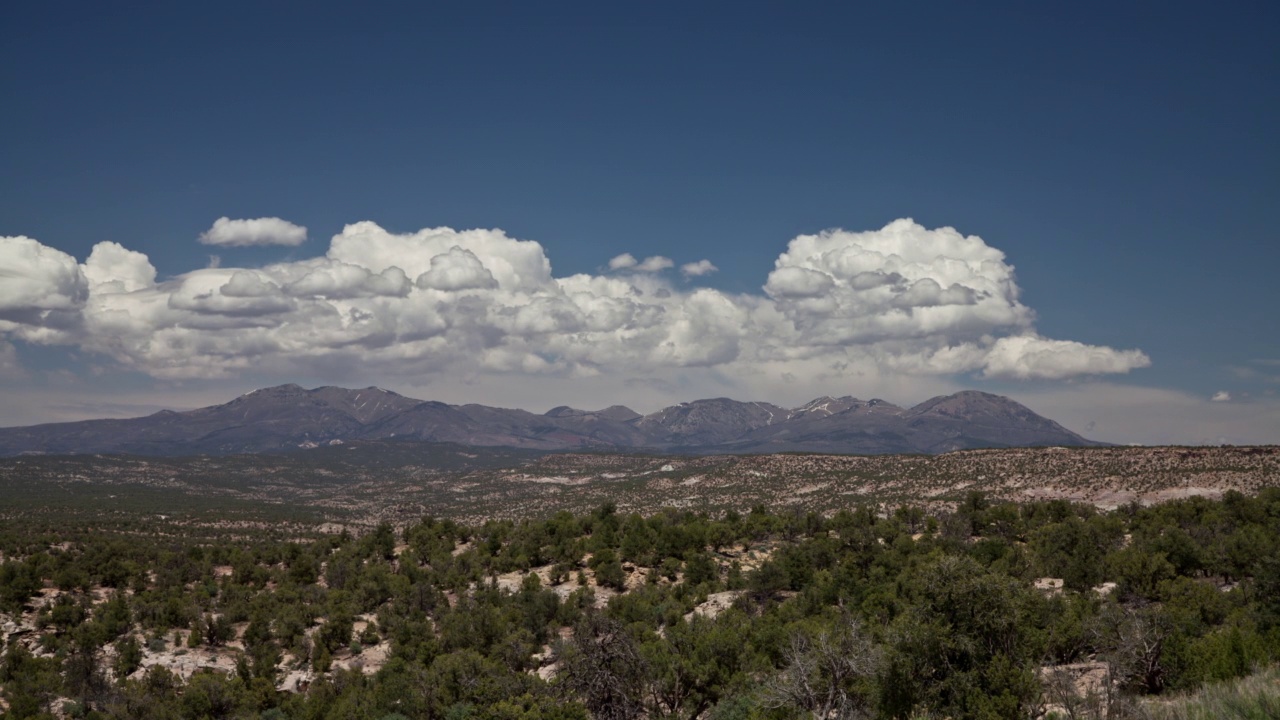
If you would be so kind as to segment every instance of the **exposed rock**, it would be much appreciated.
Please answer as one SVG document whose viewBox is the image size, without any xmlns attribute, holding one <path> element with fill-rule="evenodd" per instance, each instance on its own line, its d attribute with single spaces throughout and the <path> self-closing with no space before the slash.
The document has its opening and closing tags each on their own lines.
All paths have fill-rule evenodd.
<svg viewBox="0 0 1280 720">
<path fill-rule="evenodd" d="M 1036 579 L 1033 583 L 1034 588 L 1047 596 L 1053 596 L 1062 594 L 1065 581 L 1061 578 L 1052 578 L 1046 577 Z"/>
<path fill-rule="evenodd" d="M 1039 673 L 1045 688 L 1047 702 L 1044 711 L 1046 716 L 1055 713 L 1067 717 L 1096 717 L 1105 718 L 1107 706 L 1105 701 L 1110 676 L 1108 664 L 1099 660 L 1041 667 Z"/>
<path fill-rule="evenodd" d="M 706 601 L 698 605 L 689 613 L 684 616 L 685 621 L 691 621 L 696 615 L 712 619 L 731 607 L 738 597 L 744 593 L 740 590 L 734 590 L 708 594 Z"/>
</svg>

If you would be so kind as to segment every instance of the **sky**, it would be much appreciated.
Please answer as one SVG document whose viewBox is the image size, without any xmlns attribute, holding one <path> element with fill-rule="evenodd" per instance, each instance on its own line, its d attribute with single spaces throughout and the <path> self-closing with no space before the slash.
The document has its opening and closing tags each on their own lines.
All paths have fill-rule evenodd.
<svg viewBox="0 0 1280 720">
<path fill-rule="evenodd" d="M 267 384 L 381 386 L 416 398 L 528 408 L 630 406 L 642 412 L 697 398 L 725 396 L 795 406 L 820 395 L 885 398 L 904 405 L 967 388 L 1007 395 L 1089 437 L 1121 443 L 1280 443 L 1280 72 L 1280 6 L 1270 2 L 1129 4 L 1103 3 L 664 3 L 131 3 L 5 4 L 0 27 L 0 426 L 131 415 L 214 404 Z"/>
</svg>

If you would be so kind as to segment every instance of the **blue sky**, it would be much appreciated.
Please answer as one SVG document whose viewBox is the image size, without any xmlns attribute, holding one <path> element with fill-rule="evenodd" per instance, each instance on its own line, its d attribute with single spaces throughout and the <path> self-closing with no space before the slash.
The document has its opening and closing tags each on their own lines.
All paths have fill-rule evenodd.
<svg viewBox="0 0 1280 720">
<path fill-rule="evenodd" d="M 798 327 L 815 321 L 811 301 L 764 289 L 789 240 L 837 227 L 856 234 L 912 217 L 923 233 L 948 226 L 1003 253 L 1029 315 L 978 328 L 962 318 L 928 340 L 929 351 L 1030 334 L 1119 352 L 1139 350 L 1150 364 L 1117 361 L 1069 366 L 1079 371 L 1001 372 L 988 358 L 921 366 L 915 329 L 874 347 L 846 334 L 805 337 L 822 352 L 827 371 L 815 372 L 817 349 L 793 373 L 773 351 L 737 337 L 735 348 L 671 354 L 626 368 L 600 353 L 571 360 L 559 342 L 521 339 L 476 371 L 451 369 L 456 358 L 423 349 L 397 366 L 390 359 L 406 332 L 367 345 L 381 355 L 365 364 L 333 355 L 292 366 L 298 348 L 226 350 L 221 335 L 191 339 L 184 353 L 218 346 L 224 360 L 203 370 L 120 347 L 47 315 L 0 324 L 12 398 L 2 424 L 194 406 L 227 398 L 264 382 L 382 384 L 416 396 L 544 409 L 563 402 L 637 405 L 724 394 L 785 403 L 802 402 L 804 394 L 883 395 L 900 403 L 967 386 L 1007 394 L 1102 439 L 1146 442 L 1280 441 L 1280 11 L 1273 3 L 1114 5 L 899 3 L 890 8 L 813 4 L 379 4 L 374 9 L 287 3 L 138 4 L 129 9 L 82 2 L 9 5 L 0 24 L 0 236 L 24 236 L 83 262 L 105 240 L 143 255 L 170 290 L 216 255 L 222 267 L 252 269 L 323 256 L 349 222 L 373 221 L 391 235 L 427 228 L 502 229 L 507 237 L 539 242 L 555 277 L 638 278 L 691 299 L 699 288 L 772 305 Z M 280 218 L 307 228 L 301 246 L 209 246 L 196 241 L 218 219 Z M 674 262 L 665 273 L 610 272 L 608 262 L 622 253 Z M 683 277 L 679 265 L 707 258 L 719 270 Z M 495 331 L 445 338 L 453 351 Z M 16 248 L 0 259 L 24 273 Z"/>
</svg>

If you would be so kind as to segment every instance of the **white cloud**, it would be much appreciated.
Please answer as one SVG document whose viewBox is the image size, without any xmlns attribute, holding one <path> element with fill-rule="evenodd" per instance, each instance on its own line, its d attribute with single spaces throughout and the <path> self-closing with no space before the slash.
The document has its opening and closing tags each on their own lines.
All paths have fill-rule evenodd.
<svg viewBox="0 0 1280 720">
<path fill-rule="evenodd" d="M 936 280 L 926 277 L 916 281 L 894 297 L 891 304 L 895 307 L 902 308 L 933 307 L 951 305 L 974 305 L 977 301 L 977 293 L 968 287 L 955 283 L 944 289 Z M 866 276 L 865 272 L 859 276 Z"/>
<path fill-rule="evenodd" d="M 332 239 L 327 256 L 332 259 L 366 267 L 372 272 L 379 273 L 390 267 L 400 267 L 410 278 L 416 278 L 432 269 L 432 260 L 443 254 L 447 255 L 455 246 L 472 253 L 492 275 L 505 292 L 534 291 L 552 281 L 550 263 L 538 242 L 512 239 L 501 230 L 475 229 L 458 232 L 449 227 L 430 228 L 409 234 L 391 234 L 373 222 L 364 221 L 346 226 L 343 231 Z"/>
<path fill-rule="evenodd" d="M 984 375 L 995 377 L 1011 377 L 1020 379 L 1037 378 L 1059 379 L 1081 375 L 1127 373 L 1132 369 L 1150 366 L 1150 359 L 1139 350 L 1118 351 L 1107 347 L 1091 346 L 1073 341 L 1049 340 L 1033 335 L 1023 335 L 998 339 L 984 360 Z"/>
<path fill-rule="evenodd" d="M 611 259 L 608 264 L 609 270 L 615 270 L 628 269 L 636 266 L 638 262 L 634 256 L 629 253 L 623 253 Z"/>
<path fill-rule="evenodd" d="M 431 257 L 430 269 L 419 276 L 416 283 L 419 288 L 452 291 L 494 289 L 498 287 L 498 283 L 492 274 L 472 251 L 454 245 L 448 252 Z"/>
<path fill-rule="evenodd" d="M 647 258 L 633 268 L 639 272 L 654 273 L 674 267 L 674 262 L 669 258 L 661 256 L 652 256 Z"/>
<path fill-rule="evenodd" d="M 1211 402 L 1230 402 L 1232 398 L 1231 394 L 1226 391 L 1217 391 L 1211 398 Z"/>
<path fill-rule="evenodd" d="M 835 288 L 835 281 L 831 276 L 821 271 L 799 267 L 782 267 L 770 273 L 764 289 L 770 296 L 782 301 L 798 298 L 811 298 L 825 296 Z"/>
<path fill-rule="evenodd" d="M 609 270 L 629 270 L 642 273 L 656 273 L 674 267 L 674 262 L 669 258 L 662 256 L 650 256 L 639 262 L 631 253 L 623 253 L 611 259 L 608 264 Z"/>
<path fill-rule="evenodd" d="M 277 267 L 282 277 L 297 278 L 288 281 L 284 288 L 287 294 L 299 297 L 312 297 L 332 299 L 347 299 L 382 296 L 391 297 L 404 297 L 410 292 L 411 284 L 403 270 L 393 265 L 376 274 L 361 266 L 322 258 Z"/>
<path fill-rule="evenodd" d="M 682 265 L 680 269 L 681 273 L 688 277 L 698 277 L 703 276 L 717 272 L 718 268 L 707 259 L 703 259 L 696 262 L 687 263 Z"/>
<path fill-rule="evenodd" d="M 82 267 L 83 272 L 94 292 L 101 293 L 116 293 L 131 292 L 150 287 L 155 284 L 156 270 L 145 254 L 129 250 L 114 242 L 100 242 L 94 246 L 88 258 Z"/>
<path fill-rule="evenodd" d="M 0 236 L 0 290 L 0 313 L 27 313 L 29 317 L 36 318 L 42 311 L 75 309 L 83 302 L 87 294 L 87 281 L 80 267 L 71 255 L 47 246 L 25 236 Z"/>
<path fill-rule="evenodd" d="M 659 271 L 674 267 L 670 258 L 617 256 L 609 267 L 631 272 L 556 277 L 540 243 L 508 237 L 502 230 L 434 228 L 398 235 L 368 221 L 349 225 L 333 238 L 324 256 L 255 268 L 200 268 L 159 283 L 147 257 L 110 242 L 97 245 L 82 267 L 68 255 L 27 238 L 5 239 L 0 269 L 22 282 L 0 284 L 0 335 L 35 343 L 64 343 L 107 357 L 122 367 L 163 378 L 235 377 L 248 371 L 294 378 L 317 373 L 336 380 L 353 373 L 416 380 L 507 377 L 605 378 L 617 385 L 639 377 L 679 384 L 674 376 L 696 372 L 703 382 L 801 390 L 788 376 L 830 386 L 873 377 L 939 378 L 974 373 L 992 377 L 1052 379 L 1121 372 L 1150 364 L 1144 353 L 1039 337 L 1003 254 L 976 237 L 899 220 L 878 231 L 855 233 L 837 230 L 794 238 L 777 260 L 762 293 L 742 294 L 675 286 Z M 687 276 L 709 271 L 715 266 L 705 260 L 682 267 Z"/>
<path fill-rule="evenodd" d="M 276 217 L 269 217 L 253 219 L 231 219 L 225 216 L 216 220 L 210 229 L 201 234 L 198 239 L 200 243 L 208 245 L 237 247 L 274 245 L 295 246 L 301 245 L 306 239 L 306 228 Z"/>
<path fill-rule="evenodd" d="M 229 268 L 195 270 L 158 290 L 167 297 L 168 308 L 199 314 L 248 318 L 285 313 L 295 307 L 294 301 L 283 294 L 280 287 L 258 271 Z M 235 323 L 235 327 L 243 327 L 243 323 Z M 262 324 L 255 321 L 252 325 Z"/>
<path fill-rule="evenodd" d="M 765 289 L 811 344 L 842 345 L 910 338 L 946 339 L 948 345 L 978 341 L 986 335 L 1027 332 L 1031 327 L 1034 313 L 1019 302 L 1019 290 L 1003 254 L 975 236 L 964 236 L 951 228 L 928 230 L 910 220 L 898 220 L 877 231 L 855 233 L 838 230 L 796 237 L 776 262 Z"/>
</svg>

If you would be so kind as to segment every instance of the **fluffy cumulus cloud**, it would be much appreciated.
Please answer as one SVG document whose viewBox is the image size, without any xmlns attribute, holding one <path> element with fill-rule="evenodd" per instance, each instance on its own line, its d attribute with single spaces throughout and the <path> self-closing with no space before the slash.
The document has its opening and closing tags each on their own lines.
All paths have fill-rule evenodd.
<svg viewBox="0 0 1280 720">
<path fill-rule="evenodd" d="M 1149 366 L 1150 360 L 1138 350 L 1117 351 L 1106 347 L 1092 346 L 1073 341 L 1049 340 L 1033 335 L 1023 335 L 1002 338 L 995 342 L 984 360 L 983 370 L 985 375 L 1010 377 L 1022 379 L 1035 378 L 1058 379 L 1081 375 L 1095 375 L 1127 372 L 1131 368 Z"/>
<path fill-rule="evenodd" d="M 651 256 L 642 261 L 633 268 L 640 272 L 654 273 L 674 267 L 674 262 L 669 258 L 662 256 Z"/>
<path fill-rule="evenodd" d="M 718 268 L 707 259 L 703 259 L 698 261 L 683 264 L 680 269 L 681 273 L 688 277 L 699 277 L 711 274 L 717 272 Z"/>
<path fill-rule="evenodd" d="M 101 242 L 94 247 L 82 267 L 83 273 L 92 289 L 99 294 L 123 293 L 135 291 L 155 285 L 156 271 L 145 254 L 129 250 L 115 242 Z"/>
<path fill-rule="evenodd" d="M 771 271 L 765 289 L 808 342 L 817 345 L 844 345 L 913 338 L 946 341 L 945 345 L 976 341 L 992 333 L 1026 334 L 1032 326 L 1033 313 L 1020 303 L 1012 269 L 1001 252 L 975 236 L 965 236 L 948 227 L 930 231 L 909 220 L 898 220 L 878 231 L 856 233 L 837 230 L 794 238 Z"/>
<path fill-rule="evenodd" d="M 36 313 L 53 310 L 65 310 L 77 307 L 87 296 L 87 280 L 81 268 L 71 255 L 44 245 L 33 239 L 23 236 L 0 238 L 0 312 Z"/>
<path fill-rule="evenodd" d="M 608 266 L 610 270 L 622 270 L 634 267 L 639 263 L 631 253 L 624 253 L 614 257 L 609 261 Z"/>
<path fill-rule="evenodd" d="M 354 223 L 332 238 L 326 255 L 256 268 L 207 267 L 159 281 L 147 257 L 111 242 L 97 244 L 84 263 L 27 237 L 0 239 L 0 340 L 69 345 L 159 378 L 233 377 L 246 372 L 338 377 L 356 372 L 430 383 L 432 378 L 489 376 L 637 380 L 685 370 L 709 373 L 721 382 L 788 382 L 797 377 L 831 379 L 878 374 L 922 378 L 956 375 L 1053 379 L 1125 372 L 1149 363 L 1143 353 L 1040 337 L 1003 254 L 977 237 L 900 220 L 876 231 L 857 233 L 836 230 L 793 238 L 765 280 L 762 293 L 737 294 L 673 284 L 662 271 L 675 266 L 669 257 L 620 255 L 609 262 L 609 272 L 556 277 L 540 243 L 509 237 L 502 230 L 430 228 L 414 233 L 392 233 L 371 222 Z M 227 221 L 209 231 L 223 244 L 251 244 L 265 237 L 306 237 L 264 229 L 260 221 Z M 716 267 L 704 259 L 680 267 L 686 278 L 710 274 Z"/>
<path fill-rule="evenodd" d="M 480 290 L 497 288 L 498 284 L 493 275 L 473 252 L 455 245 L 447 252 L 432 257 L 430 269 L 418 277 L 416 283 L 419 288 L 447 291 Z"/>
<path fill-rule="evenodd" d="M 303 243 L 307 236 L 306 228 L 276 217 L 249 219 L 232 219 L 224 216 L 216 220 L 210 229 L 201 234 L 198 239 L 201 244 L 233 247 L 274 245 L 297 246 Z"/>
</svg>

